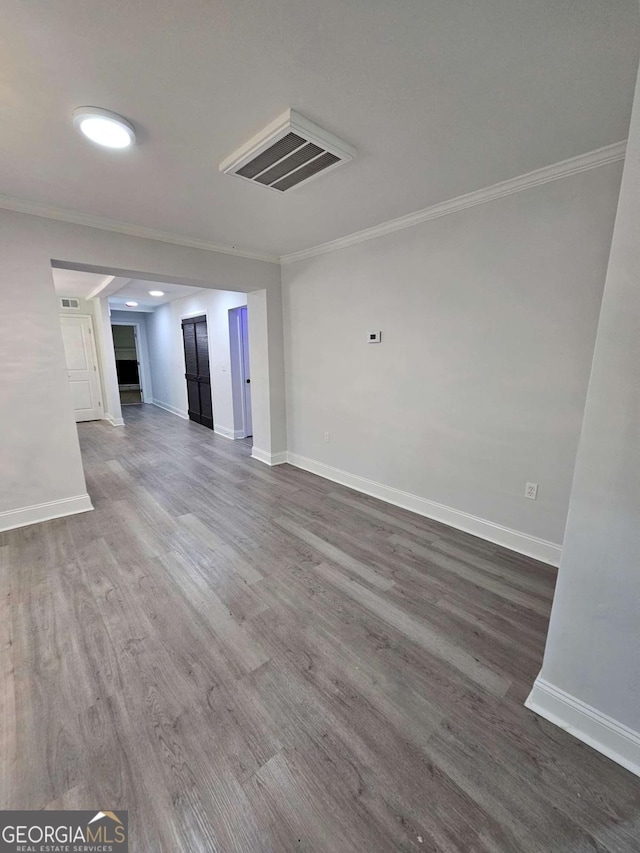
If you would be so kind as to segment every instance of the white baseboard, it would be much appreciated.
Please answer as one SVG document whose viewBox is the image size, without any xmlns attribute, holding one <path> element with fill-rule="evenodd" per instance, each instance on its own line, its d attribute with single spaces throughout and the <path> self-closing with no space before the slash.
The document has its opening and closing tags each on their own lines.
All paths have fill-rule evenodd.
<svg viewBox="0 0 640 853">
<path fill-rule="evenodd" d="M 245 434 L 243 430 L 235 430 L 215 424 L 214 425 L 214 432 L 226 438 L 234 440 L 240 439 L 245 437 Z"/>
<path fill-rule="evenodd" d="M 631 729 L 543 679 L 538 677 L 526 702 L 525 706 L 624 767 L 640 777 L 640 733 Z"/>
<path fill-rule="evenodd" d="M 286 463 L 288 460 L 286 451 L 271 454 L 254 446 L 252 449 L 251 457 L 270 466 L 274 466 Z"/>
<path fill-rule="evenodd" d="M 78 496 L 6 511 L 0 513 L 0 531 L 4 531 L 50 520 L 57 518 L 93 510 L 92 502 L 88 494 Z"/>
<path fill-rule="evenodd" d="M 333 467 L 317 461 L 289 452 L 286 461 L 293 465 L 345 486 L 461 530 L 556 567 L 560 564 L 561 546 L 556 544 L 503 526 L 438 503 Z"/>
<path fill-rule="evenodd" d="M 105 414 L 105 418 L 112 426 L 116 427 L 125 425 L 124 419 L 122 417 L 118 418 L 115 418 L 109 414 Z"/>
<path fill-rule="evenodd" d="M 177 408 L 163 402 L 157 400 L 152 398 L 151 403 L 154 405 L 183 419 L 187 420 L 189 419 L 188 412 Z"/>
</svg>

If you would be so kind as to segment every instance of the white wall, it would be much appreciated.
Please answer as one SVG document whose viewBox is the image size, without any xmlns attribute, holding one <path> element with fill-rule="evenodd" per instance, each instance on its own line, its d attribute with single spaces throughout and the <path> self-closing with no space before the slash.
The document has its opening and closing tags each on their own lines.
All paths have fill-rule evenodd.
<svg viewBox="0 0 640 853">
<path fill-rule="evenodd" d="M 529 701 L 531 707 L 580 736 L 640 775 L 640 193 L 640 80 L 639 76 L 620 197 L 571 496 L 565 542 L 542 671 Z"/>
<path fill-rule="evenodd" d="M 2 229 L 0 235 L 3 262 L 0 274 L 0 316 L 3 320 L 0 338 L 0 434 L 2 441 L 0 452 L 0 529 L 30 522 L 38 511 L 33 507 L 64 500 L 89 508 L 81 499 L 87 494 L 81 465 L 59 320 L 58 298 L 54 291 L 51 268 L 47 256 L 40 252 L 17 253 L 10 231 Z M 40 515 L 46 517 L 53 511 L 43 506 Z"/>
<path fill-rule="evenodd" d="M 0 339 L 0 435 L 3 441 L 0 456 L 0 529 L 40 520 L 52 516 L 89 507 L 65 364 L 57 301 L 51 270 L 52 260 L 60 265 L 154 281 L 167 281 L 233 290 L 265 292 L 267 301 L 280 305 L 280 271 L 278 265 L 72 224 L 52 219 L 1 210 L 0 215 L 0 315 L 4 329 Z M 273 329 L 256 327 L 255 332 L 267 340 L 278 333 L 275 321 Z M 109 319 L 100 309 L 101 300 L 95 302 L 102 332 Z M 277 415 L 284 436 L 284 408 Z M 268 444 L 270 440 L 265 431 L 256 439 Z M 260 413 L 259 424 L 268 419 L 273 413 Z M 281 369 L 276 362 L 268 370 Z M 31 342 L 25 351 L 24 340 Z"/>
<path fill-rule="evenodd" d="M 294 461 L 308 467 L 311 460 L 375 482 L 361 486 L 380 494 L 379 483 L 445 506 L 445 510 L 395 494 L 400 502 L 553 561 L 560 552 L 536 540 L 561 544 L 620 182 L 621 164 L 613 164 L 540 186 L 392 234 L 283 267 L 288 447 Z M 535 538 L 522 538 L 446 511 L 448 507 Z M 523 498 L 526 481 L 539 483 L 538 501 Z M 367 344 L 369 330 L 382 330 L 382 344 Z M 330 443 L 323 443 L 324 431 L 330 432 Z"/>
<path fill-rule="evenodd" d="M 269 294 L 266 290 L 249 293 L 247 302 L 251 367 L 251 395 L 253 434 L 254 438 L 252 456 L 268 464 L 279 464 L 287 459 L 287 426 L 278 414 L 285 410 L 284 353 L 284 333 L 283 306 L 280 293 Z M 259 332 L 264 327 L 271 331 L 267 337 Z M 261 436 L 267 436 L 266 442 Z"/>
<path fill-rule="evenodd" d="M 147 316 L 147 332 L 154 401 L 168 409 L 187 417 L 187 398 L 184 353 L 181 325 L 182 317 L 207 314 L 214 427 L 215 431 L 232 438 L 237 427 L 234 412 L 230 355 L 229 324 L 229 309 L 248 304 L 246 294 L 227 291 L 204 291 L 160 306 Z"/>
</svg>

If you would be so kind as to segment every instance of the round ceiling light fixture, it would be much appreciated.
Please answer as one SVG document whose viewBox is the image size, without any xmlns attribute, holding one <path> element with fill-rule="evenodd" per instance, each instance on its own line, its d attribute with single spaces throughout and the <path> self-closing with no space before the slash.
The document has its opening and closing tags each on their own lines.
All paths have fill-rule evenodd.
<svg viewBox="0 0 640 853">
<path fill-rule="evenodd" d="M 102 146 L 117 149 L 123 149 L 135 144 L 135 132 L 131 123 L 119 115 L 110 111 L 94 107 L 86 106 L 75 109 L 73 113 L 73 122 L 75 127 L 84 135 L 93 142 Z"/>
<path fill-rule="evenodd" d="M 163 291 L 155 290 L 151 290 L 153 291 L 149 291 L 149 295 L 150 295 L 154 297 L 161 297 L 165 295 Z"/>
<path fill-rule="evenodd" d="M 138 307 L 138 303 L 134 301 L 127 301 L 124 306 L 132 308 L 134 307 Z"/>
</svg>

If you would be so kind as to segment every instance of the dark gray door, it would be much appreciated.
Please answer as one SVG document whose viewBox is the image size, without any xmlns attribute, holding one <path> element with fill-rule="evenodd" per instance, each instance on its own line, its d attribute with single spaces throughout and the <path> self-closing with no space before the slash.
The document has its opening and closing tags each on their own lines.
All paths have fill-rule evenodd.
<svg viewBox="0 0 640 853">
<path fill-rule="evenodd" d="M 196 317 L 187 318 L 182 321 L 186 371 L 185 376 L 187 385 L 188 403 L 188 413 L 190 419 L 213 430 L 213 418 L 211 388 L 207 326 L 206 315 Z"/>
</svg>

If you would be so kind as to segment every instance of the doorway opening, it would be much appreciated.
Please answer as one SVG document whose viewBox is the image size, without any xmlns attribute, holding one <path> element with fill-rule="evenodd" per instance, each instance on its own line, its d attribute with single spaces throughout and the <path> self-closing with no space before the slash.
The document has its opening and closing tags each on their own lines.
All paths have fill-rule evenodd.
<svg viewBox="0 0 640 853">
<path fill-rule="evenodd" d="M 140 364 L 138 347 L 137 330 L 135 325 L 111 324 L 114 347 L 119 394 L 121 405 L 141 405 L 143 401 L 143 392 L 140 373 Z"/>
<path fill-rule="evenodd" d="M 113 426 L 124 426 L 128 416 L 137 421 L 142 410 L 151 405 L 208 429 L 223 437 L 252 445 L 254 416 L 251 391 L 249 324 L 246 293 L 143 278 L 130 278 L 105 271 L 72 269 L 55 262 L 52 266 L 55 289 L 59 299 L 61 317 L 87 315 L 87 322 L 94 325 L 97 358 L 88 358 L 96 367 L 96 381 L 102 385 L 102 410 L 85 416 L 107 421 Z M 255 321 L 259 330 L 264 320 L 261 302 L 257 302 Z M 258 360 L 258 371 L 255 378 L 259 387 L 264 378 L 263 364 Z"/>
<path fill-rule="evenodd" d="M 229 310 L 229 332 L 231 377 L 234 409 L 238 428 L 234 437 L 242 440 L 247 444 L 252 445 L 253 430 L 251 392 L 251 375 L 249 346 L 248 313 L 247 306 L 243 305 Z"/>
</svg>

